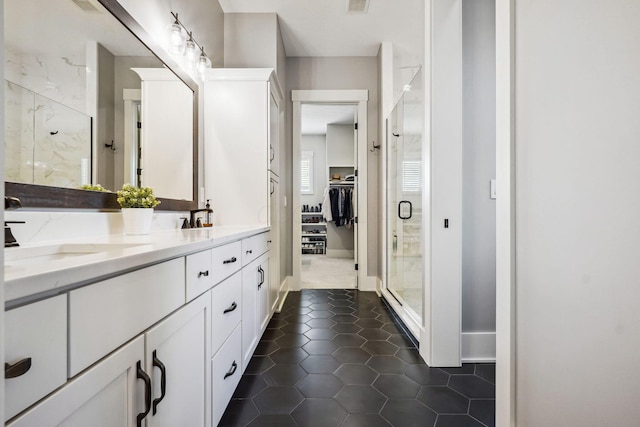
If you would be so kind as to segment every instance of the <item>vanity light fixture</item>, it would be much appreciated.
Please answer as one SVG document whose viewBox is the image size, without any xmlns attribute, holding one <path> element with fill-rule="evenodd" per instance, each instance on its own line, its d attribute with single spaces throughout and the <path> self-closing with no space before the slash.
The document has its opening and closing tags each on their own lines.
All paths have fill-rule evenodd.
<svg viewBox="0 0 640 427">
<path fill-rule="evenodd" d="M 169 52 L 176 55 L 185 56 L 186 60 L 186 64 L 189 69 L 196 69 L 200 78 L 203 78 L 206 69 L 211 68 L 212 64 L 210 59 L 205 53 L 204 49 L 194 38 L 192 32 L 185 27 L 179 19 L 177 13 L 171 12 L 175 22 L 169 26 Z"/>
</svg>

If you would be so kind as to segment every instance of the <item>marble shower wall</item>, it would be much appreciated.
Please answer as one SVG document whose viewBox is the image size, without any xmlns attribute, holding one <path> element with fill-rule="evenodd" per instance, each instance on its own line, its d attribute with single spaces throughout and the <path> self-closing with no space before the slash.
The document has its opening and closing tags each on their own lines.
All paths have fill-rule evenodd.
<svg viewBox="0 0 640 427">
<path fill-rule="evenodd" d="M 7 53 L 5 68 L 5 148 L 5 174 L 8 181 L 65 187 L 77 187 L 91 180 L 91 119 L 86 113 L 86 67 L 80 61 L 69 58 L 34 57 L 21 57 Z"/>
</svg>

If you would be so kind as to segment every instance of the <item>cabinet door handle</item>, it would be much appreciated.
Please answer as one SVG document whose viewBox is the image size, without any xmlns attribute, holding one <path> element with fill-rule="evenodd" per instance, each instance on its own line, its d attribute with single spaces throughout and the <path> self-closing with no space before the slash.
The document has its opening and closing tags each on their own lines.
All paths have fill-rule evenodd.
<svg viewBox="0 0 640 427">
<path fill-rule="evenodd" d="M 248 250 L 247 249 L 246 254 L 252 254 L 253 251 L 252 250 Z"/>
<path fill-rule="evenodd" d="M 223 315 L 224 314 L 235 311 L 237 308 L 237 303 L 234 301 L 231 306 L 223 311 Z"/>
<path fill-rule="evenodd" d="M 209 270 L 205 270 L 207 271 L 200 271 L 198 274 L 198 278 L 203 277 L 201 276 L 208 277 L 209 275 Z"/>
<path fill-rule="evenodd" d="M 260 282 L 258 285 L 258 289 L 260 289 L 264 282 L 264 271 L 260 265 L 258 268 L 258 271 L 260 275 Z"/>
<path fill-rule="evenodd" d="M 19 361 L 14 364 L 5 363 L 5 379 L 15 378 L 23 375 L 28 372 L 32 364 L 32 360 L 29 356 L 29 358 L 25 358 Z"/>
<path fill-rule="evenodd" d="M 229 259 L 223 261 L 223 264 L 227 264 L 234 263 L 238 260 L 237 259 L 236 257 L 233 257 Z"/>
<path fill-rule="evenodd" d="M 137 361 L 137 378 L 143 380 L 145 384 L 145 410 L 137 415 L 137 427 L 142 427 L 142 423 L 143 419 L 147 416 L 151 408 L 151 392 L 152 394 L 151 385 L 151 379 L 147 373 L 142 369 L 141 365 L 141 361 Z"/>
<path fill-rule="evenodd" d="M 157 407 L 164 398 L 166 393 L 166 368 L 162 361 L 157 357 L 156 350 L 154 350 L 152 354 L 153 366 L 159 368 L 161 373 L 161 382 L 160 380 L 161 388 L 161 393 L 160 397 L 153 400 L 153 410 L 152 414 L 155 415 L 157 411 Z"/>
<path fill-rule="evenodd" d="M 226 374 L 225 372 L 224 379 L 225 379 L 233 375 L 236 371 L 238 366 L 235 360 L 234 360 L 232 364 L 231 368 Z"/>
</svg>

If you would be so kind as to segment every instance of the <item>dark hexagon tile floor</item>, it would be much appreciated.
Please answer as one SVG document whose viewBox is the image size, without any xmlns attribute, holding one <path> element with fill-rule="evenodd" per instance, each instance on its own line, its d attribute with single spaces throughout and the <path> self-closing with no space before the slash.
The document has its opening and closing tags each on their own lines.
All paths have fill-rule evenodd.
<svg viewBox="0 0 640 427">
<path fill-rule="evenodd" d="M 388 426 L 452 427 L 457 426 L 495 427 L 495 364 L 466 364 L 459 368 L 431 368 L 424 363 L 409 338 L 382 301 L 375 293 L 352 290 L 304 290 L 300 292 L 290 292 L 281 313 L 275 314 L 263 336 L 219 425 L 232 427 L 265 426 L 284 427 L 288 426 L 365 427 Z"/>
</svg>

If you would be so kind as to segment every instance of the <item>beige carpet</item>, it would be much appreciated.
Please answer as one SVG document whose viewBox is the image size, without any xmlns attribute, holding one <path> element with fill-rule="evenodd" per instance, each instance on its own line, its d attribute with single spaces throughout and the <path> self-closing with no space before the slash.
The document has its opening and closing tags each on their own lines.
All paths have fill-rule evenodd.
<svg viewBox="0 0 640 427">
<path fill-rule="evenodd" d="M 354 289 L 356 286 L 356 278 L 355 263 L 353 259 L 330 258 L 325 255 L 319 255 L 303 254 L 301 264 L 301 288 L 305 289 Z"/>
</svg>

